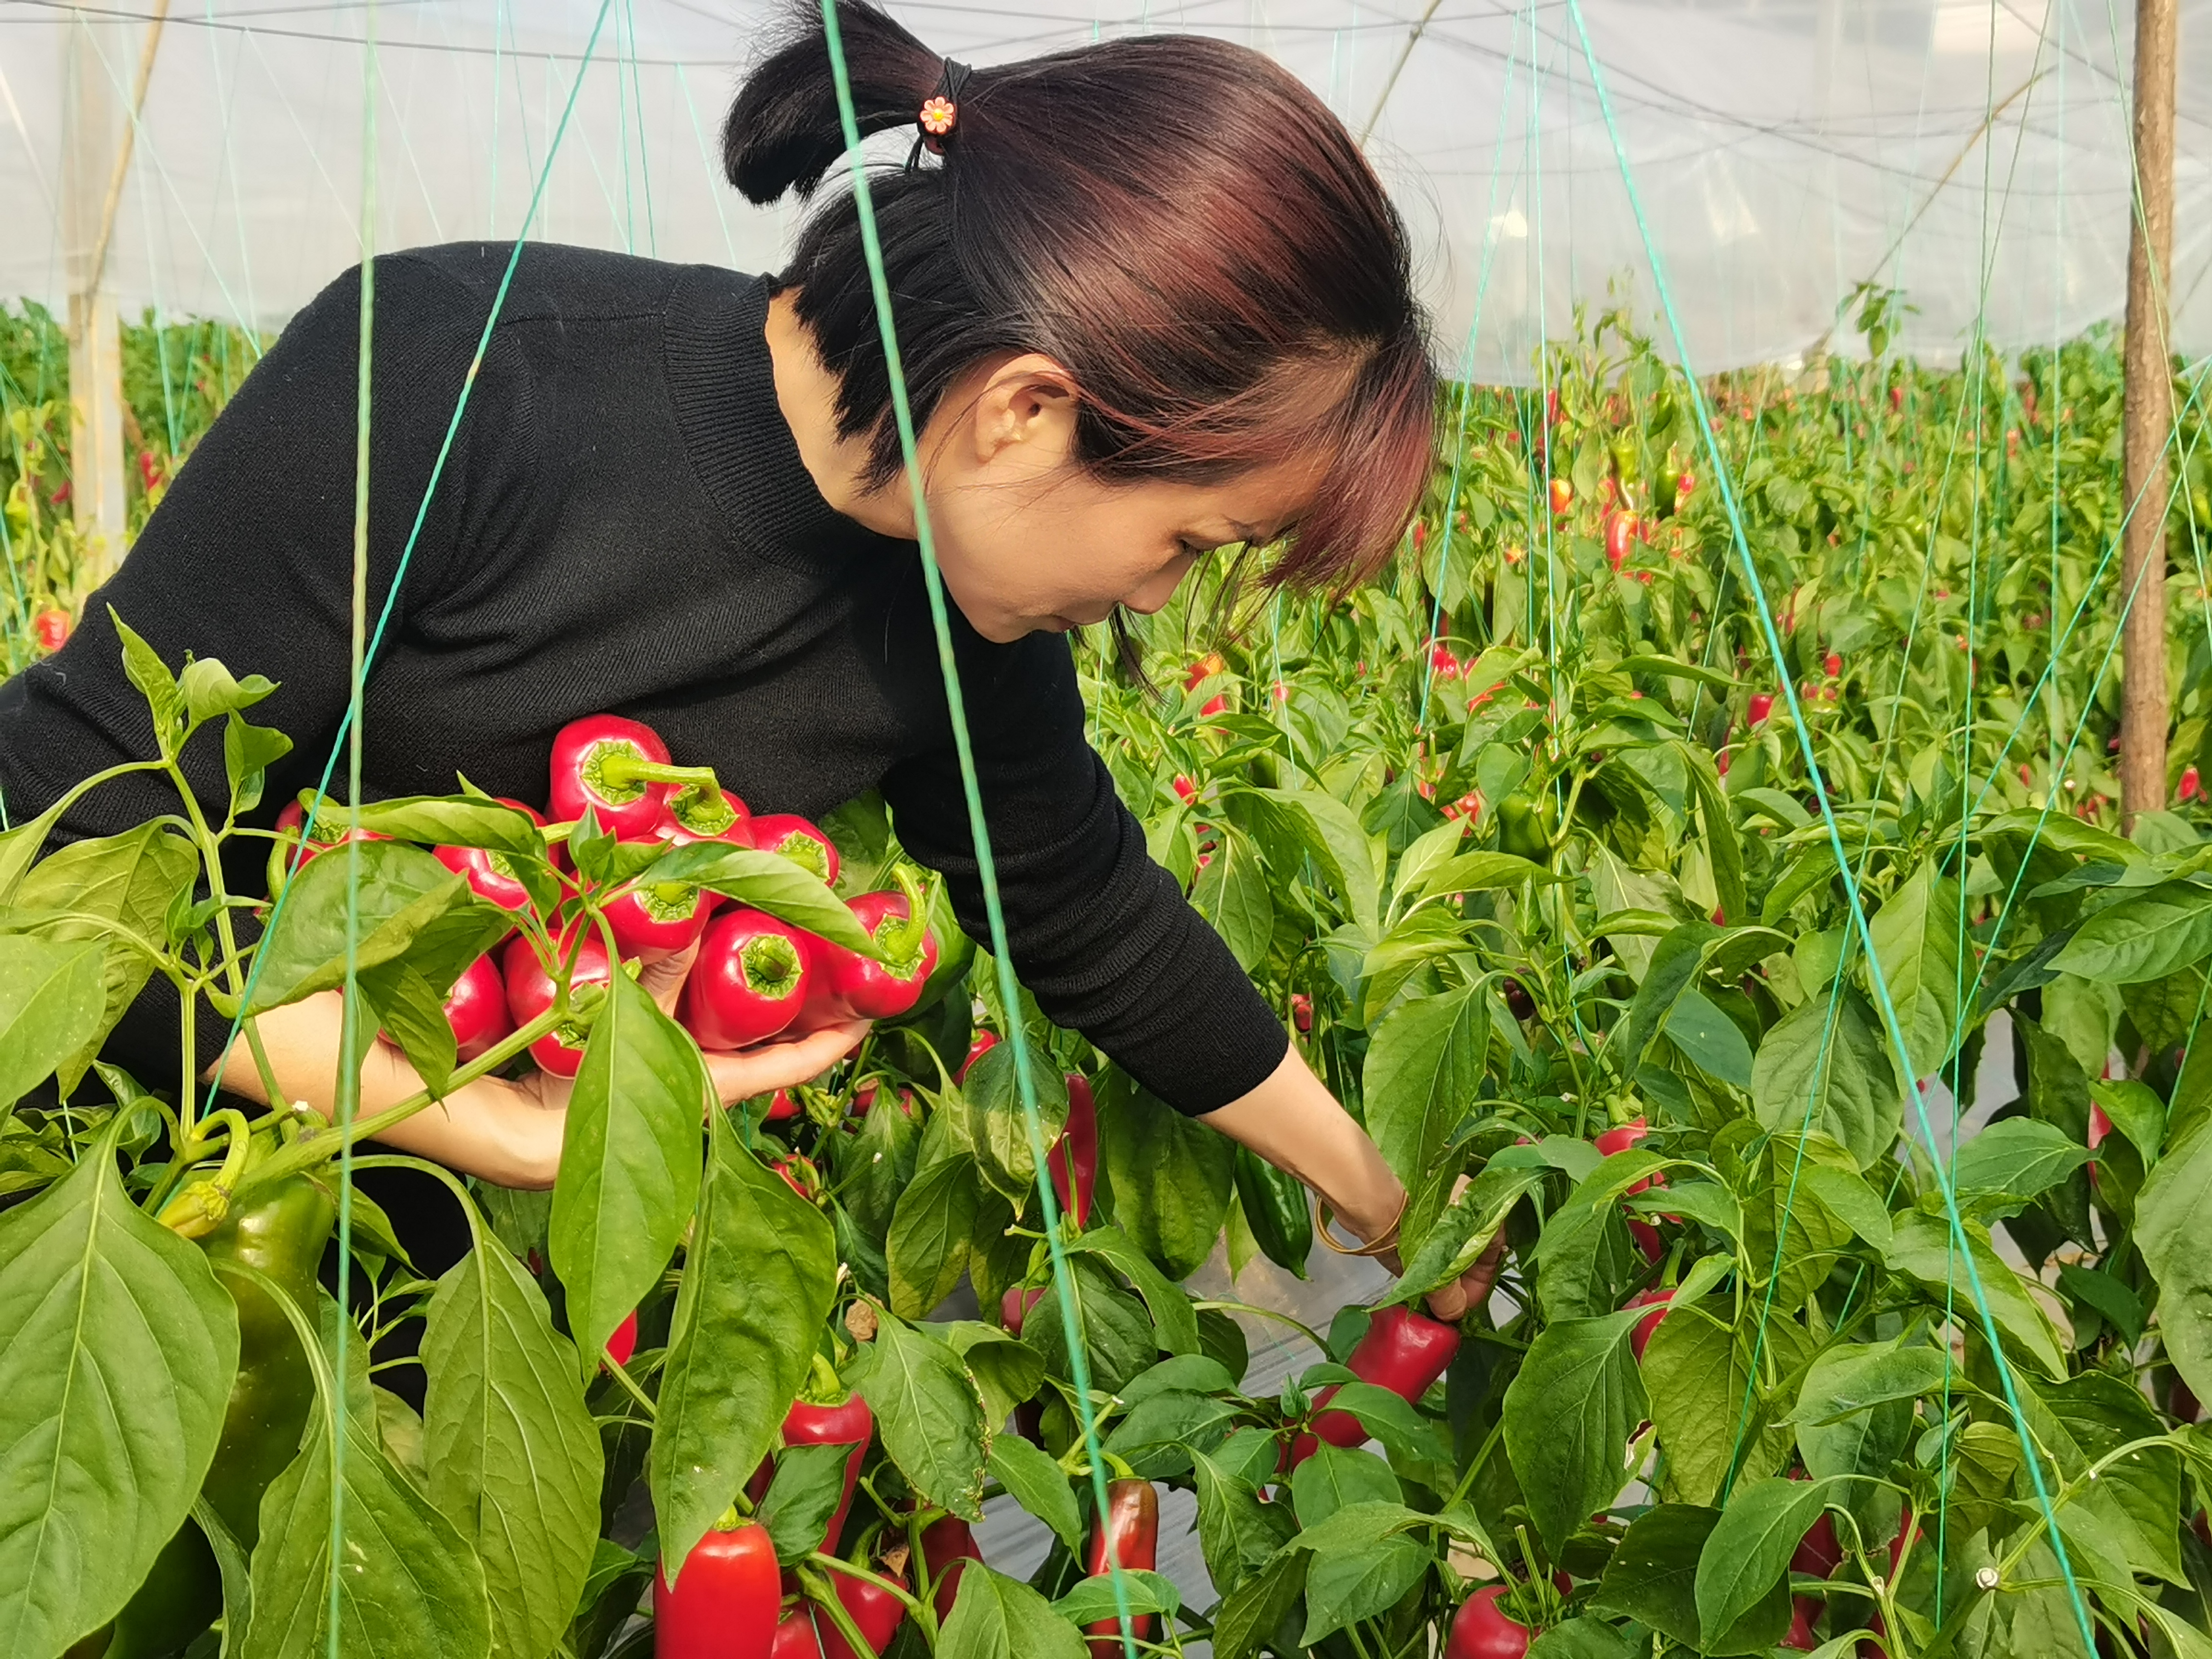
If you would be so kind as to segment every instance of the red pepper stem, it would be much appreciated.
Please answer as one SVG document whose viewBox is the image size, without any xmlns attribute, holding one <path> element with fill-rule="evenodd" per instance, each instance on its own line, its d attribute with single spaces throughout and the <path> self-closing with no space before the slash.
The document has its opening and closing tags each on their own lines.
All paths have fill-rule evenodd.
<svg viewBox="0 0 2212 1659">
<path fill-rule="evenodd" d="M 892 1595 L 913 1614 L 919 1616 L 921 1605 L 911 1592 L 896 1583 L 853 1563 L 816 1550 L 806 1558 L 811 1565 L 830 1574 L 846 1577 L 872 1585 Z M 855 1640 L 855 1651 L 865 1651 L 865 1641 Z M 847 1631 L 848 1641 L 859 1638 L 858 1631 Z M 828 1606 L 817 1602 L 828 1612 Z M 833 1584 L 832 1602 L 835 1598 Z"/>
<path fill-rule="evenodd" d="M 657 782 L 684 785 L 687 793 L 719 793 L 720 786 L 714 771 L 709 767 L 684 767 L 647 761 L 621 748 L 611 748 L 598 759 L 600 775 L 610 787 L 625 789 L 634 785 Z"/>
<path fill-rule="evenodd" d="M 894 968 L 917 961 L 922 955 L 927 940 L 933 896 L 933 880 L 926 883 L 908 863 L 902 860 L 894 865 L 891 873 L 894 881 L 908 901 L 908 915 L 904 923 L 889 930 L 890 937 L 880 939 L 885 949 L 887 963 Z"/>
</svg>

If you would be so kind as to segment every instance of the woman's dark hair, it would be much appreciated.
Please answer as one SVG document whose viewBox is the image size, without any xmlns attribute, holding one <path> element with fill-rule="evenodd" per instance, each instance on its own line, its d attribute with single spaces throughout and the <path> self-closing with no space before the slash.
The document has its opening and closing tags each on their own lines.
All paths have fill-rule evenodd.
<svg viewBox="0 0 2212 1659">
<path fill-rule="evenodd" d="M 1079 395 L 1077 455 L 1092 474 L 1109 480 L 1212 483 L 1273 460 L 1312 454 L 1322 471 L 1310 505 L 1271 574 L 1306 586 L 1346 585 L 1380 567 L 1398 539 L 1431 467 L 1436 383 L 1402 225 L 1375 173 L 1340 123 L 1301 82 L 1260 52 L 1207 37 L 1161 35 L 1107 41 L 975 70 L 959 90 L 957 122 L 933 164 L 871 174 L 872 192 L 914 418 L 925 423 L 957 377 L 995 351 L 1041 351 L 1069 370 Z M 795 0 L 788 32 L 744 82 L 724 126 L 724 166 L 732 185 L 757 204 L 812 194 L 845 150 L 823 21 L 814 5 Z M 854 199 L 843 190 L 811 212 L 783 280 L 827 365 L 841 375 L 840 432 L 870 437 L 875 483 L 889 482 L 901 465 L 887 373 Z M 872 3 L 838 0 L 837 21 L 861 133 L 912 126 L 944 74 L 943 60 Z"/>
</svg>

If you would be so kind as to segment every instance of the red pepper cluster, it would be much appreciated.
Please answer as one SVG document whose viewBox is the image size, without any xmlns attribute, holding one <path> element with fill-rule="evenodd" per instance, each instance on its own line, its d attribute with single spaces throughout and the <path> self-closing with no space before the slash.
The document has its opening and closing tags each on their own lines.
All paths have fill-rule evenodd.
<svg viewBox="0 0 2212 1659">
<path fill-rule="evenodd" d="M 682 990 L 679 1018 L 705 1049 L 733 1050 L 849 1020 L 892 1018 L 914 1006 L 939 958 L 921 884 L 902 868 L 899 890 L 866 893 L 848 902 L 859 924 L 884 946 L 892 963 L 879 963 L 696 885 L 634 881 L 599 899 L 605 931 L 562 910 L 547 922 L 574 986 L 608 983 L 611 972 L 606 935 L 623 962 L 651 964 L 697 948 Z M 659 734 L 636 720 L 604 714 L 569 723 L 553 741 L 545 812 L 520 800 L 501 800 L 552 833 L 589 815 L 617 840 L 677 845 L 712 841 L 781 854 L 830 884 L 839 874 L 836 846 L 817 825 L 793 815 L 755 815 L 706 768 L 677 766 Z M 496 963 L 488 955 L 463 975 L 445 1003 L 460 1060 L 465 1063 L 554 1005 L 556 975 L 531 936 L 517 934 Z M 520 914 L 532 905 L 529 891 L 503 854 L 483 848 L 442 847 L 434 853 L 486 902 Z M 580 1068 L 583 1047 L 559 1029 L 531 1045 L 532 1056 L 544 1071 L 569 1078 Z M 279 817 L 280 847 L 288 849 L 304 827 L 296 804 Z M 307 839 L 303 863 L 334 842 Z M 565 868 L 565 851 L 553 842 L 555 864 Z"/>
</svg>

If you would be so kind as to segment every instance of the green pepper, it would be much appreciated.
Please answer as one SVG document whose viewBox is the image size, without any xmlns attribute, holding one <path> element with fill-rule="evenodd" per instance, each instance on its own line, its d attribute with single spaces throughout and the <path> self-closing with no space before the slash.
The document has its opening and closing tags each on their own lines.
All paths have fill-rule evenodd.
<svg viewBox="0 0 2212 1659">
<path fill-rule="evenodd" d="M 1540 864 L 1548 864 L 1551 854 L 1550 839 L 1540 805 L 1528 795 L 1516 791 L 1505 796 L 1498 806 L 1499 842 L 1502 851 Z"/>
<path fill-rule="evenodd" d="M 249 1553 L 258 1537 L 258 1510 L 263 1492 L 295 1456 L 316 1395 L 313 1373 L 290 1320 L 258 1283 L 219 1273 L 236 1303 L 240 1332 L 240 1362 L 216 1452 L 203 1488 L 209 1503 Z M 198 1242 L 213 1260 L 234 1261 L 259 1271 L 312 1316 L 318 1293 L 317 1273 L 336 1220 L 336 1201 L 324 1185 L 307 1175 L 298 1173 L 252 1193 Z"/>
</svg>

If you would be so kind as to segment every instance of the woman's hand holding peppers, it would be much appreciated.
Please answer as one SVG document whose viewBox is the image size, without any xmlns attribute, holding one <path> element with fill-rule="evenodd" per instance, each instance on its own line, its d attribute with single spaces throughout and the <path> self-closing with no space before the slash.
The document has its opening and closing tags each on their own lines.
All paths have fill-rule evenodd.
<svg viewBox="0 0 2212 1659">
<path fill-rule="evenodd" d="M 557 1175 L 572 1081 L 542 1071 L 513 1080 L 487 1075 L 466 1085 L 382 1135 L 383 1143 L 507 1187 L 548 1189 Z M 333 1116 L 343 1004 L 338 993 L 329 991 L 258 1017 L 258 1028 L 276 1078 L 289 1099 L 303 1103 L 326 1118 Z M 869 1027 L 866 1021 L 848 1020 L 823 1027 L 800 1040 L 706 1057 L 709 1079 L 725 1105 L 812 1079 L 856 1046 Z M 362 1073 L 358 1114 L 365 1118 L 420 1094 L 423 1082 L 397 1048 L 373 1043 Z M 672 1018 L 696 947 L 641 969 L 640 982 Z M 268 1103 L 257 1068 L 241 1037 L 222 1069 L 226 1087 Z"/>
</svg>

